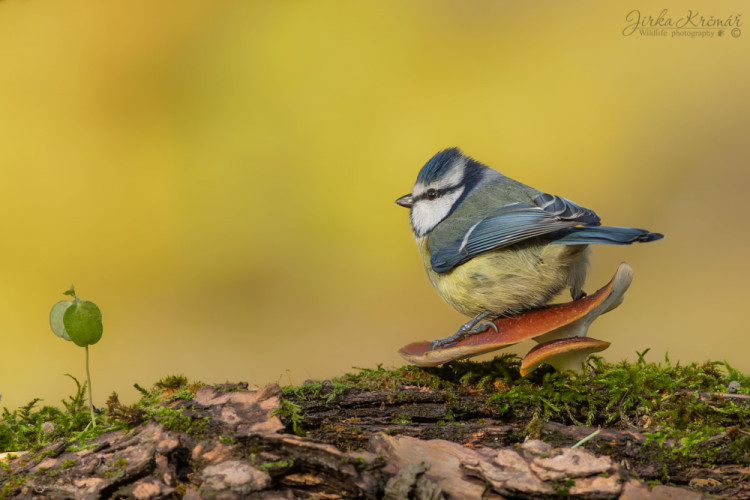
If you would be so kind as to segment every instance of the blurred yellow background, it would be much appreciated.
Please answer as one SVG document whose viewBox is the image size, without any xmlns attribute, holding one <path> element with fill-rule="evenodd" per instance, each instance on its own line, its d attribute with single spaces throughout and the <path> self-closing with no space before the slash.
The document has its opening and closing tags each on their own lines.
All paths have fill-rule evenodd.
<svg viewBox="0 0 750 500">
<path fill-rule="evenodd" d="M 466 320 L 442 301 L 426 280 L 404 210 L 393 201 L 410 190 L 420 167 L 438 150 L 452 145 L 514 178 L 596 210 L 607 224 L 642 227 L 667 234 L 664 241 L 630 247 L 596 247 L 586 290 L 593 291 L 606 282 L 622 259 L 632 265 L 636 276 L 621 308 L 597 321 L 589 334 L 614 343 L 604 356 L 617 361 L 650 347 L 649 360 L 724 360 L 750 372 L 748 229 L 746 200 L 750 173 L 750 31 L 709 38 L 623 36 L 633 1 L 527 2 L 380 1 L 376 2 L 56 1 L 0 1 L 0 131 L 1 331 L 0 406 L 15 408 L 37 396 L 54 405 L 74 389 L 64 372 L 85 379 L 83 350 L 52 335 L 47 313 L 73 282 L 80 297 L 97 302 L 104 314 L 104 336 L 91 350 L 94 402 L 101 406 L 113 390 L 128 402 L 136 398 L 133 382 L 147 385 L 170 373 L 205 381 L 294 382 L 340 375 L 352 367 L 401 366 L 396 349 L 409 342 L 447 336 Z M 719 17 L 750 13 L 747 3 L 698 1 L 692 8 Z M 641 11 L 655 17 L 665 7 L 678 18 L 686 9 L 669 1 Z M 534 344 L 515 346 L 521 354 Z"/>
</svg>

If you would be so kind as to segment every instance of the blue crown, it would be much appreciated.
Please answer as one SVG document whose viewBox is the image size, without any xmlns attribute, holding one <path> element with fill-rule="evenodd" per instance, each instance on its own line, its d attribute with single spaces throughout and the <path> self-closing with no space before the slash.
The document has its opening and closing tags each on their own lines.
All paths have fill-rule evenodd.
<svg viewBox="0 0 750 500">
<path fill-rule="evenodd" d="M 417 182 L 426 185 L 431 183 L 444 176 L 454 163 L 456 159 L 460 158 L 462 154 L 461 150 L 456 147 L 443 150 L 434 155 L 422 168 L 419 173 L 417 178 Z"/>
</svg>

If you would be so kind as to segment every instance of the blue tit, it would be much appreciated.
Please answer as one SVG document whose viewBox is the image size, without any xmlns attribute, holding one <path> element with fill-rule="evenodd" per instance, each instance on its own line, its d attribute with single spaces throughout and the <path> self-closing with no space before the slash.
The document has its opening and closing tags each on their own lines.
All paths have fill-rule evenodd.
<svg viewBox="0 0 750 500">
<path fill-rule="evenodd" d="M 564 288 L 568 287 L 574 300 L 584 296 L 583 287 L 588 265 L 588 245 L 596 243 L 622 245 L 661 239 L 664 235 L 645 230 L 625 227 L 603 227 L 597 214 L 564 198 L 545 193 L 509 178 L 463 154 L 457 147 L 438 152 L 422 168 L 411 193 L 399 198 L 395 203 L 410 209 L 411 226 L 429 279 L 444 300 L 462 314 L 474 317 L 449 338 L 433 343 L 433 348 L 453 343 L 468 335 L 495 325 L 485 320 L 516 314 L 545 305 Z"/>
</svg>

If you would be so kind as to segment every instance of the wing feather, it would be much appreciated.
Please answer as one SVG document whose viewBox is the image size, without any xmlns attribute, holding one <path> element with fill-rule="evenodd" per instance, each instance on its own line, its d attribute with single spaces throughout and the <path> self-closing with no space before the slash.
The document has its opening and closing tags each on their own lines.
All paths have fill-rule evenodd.
<svg viewBox="0 0 750 500">
<path fill-rule="evenodd" d="M 435 239 L 436 245 L 430 239 L 431 265 L 436 272 L 446 272 L 480 254 L 492 250 L 509 246 L 528 239 L 581 225 L 599 225 L 600 219 L 593 211 L 580 206 L 566 199 L 542 193 L 534 198 L 531 203 L 512 203 L 504 205 L 483 219 L 473 224 L 457 236 L 446 242 L 444 237 Z M 466 222 L 462 220 L 455 223 L 466 228 Z"/>
</svg>

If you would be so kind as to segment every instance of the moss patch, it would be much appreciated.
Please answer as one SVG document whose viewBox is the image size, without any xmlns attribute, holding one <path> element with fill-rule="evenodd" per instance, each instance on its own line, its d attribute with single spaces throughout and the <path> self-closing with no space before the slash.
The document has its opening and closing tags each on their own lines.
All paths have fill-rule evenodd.
<svg viewBox="0 0 750 500">
<path fill-rule="evenodd" d="M 516 439 L 535 433 L 535 424 L 542 422 L 638 431 L 647 437 L 645 445 L 656 444 L 675 462 L 711 464 L 717 459 L 750 465 L 750 399 L 741 396 L 750 394 L 750 378 L 724 362 L 711 362 L 686 364 L 672 363 L 666 356 L 662 362 L 646 362 L 647 349 L 633 362 L 610 363 L 592 355 L 581 374 L 557 372 L 550 367 L 542 367 L 526 378 L 519 376 L 520 359 L 513 355 L 503 355 L 486 362 L 458 361 L 436 368 L 421 368 L 410 366 L 387 370 L 380 366 L 375 369 L 364 369 L 327 381 L 306 383 L 301 386 L 284 388 L 285 398 L 302 406 L 302 414 L 312 402 L 322 400 L 328 405 L 337 405 L 344 395 L 353 392 L 382 392 L 388 394 L 383 404 L 393 408 L 391 424 L 404 424 L 427 417 L 408 412 L 412 403 L 426 391 L 438 392 L 443 406 L 441 423 L 481 416 L 500 422 L 520 424 L 523 430 Z M 294 429 L 305 428 L 306 422 L 297 418 Z M 457 397 L 468 393 L 472 398 Z M 317 405 L 315 411 L 324 411 Z"/>
</svg>

